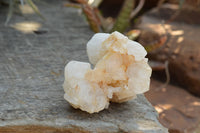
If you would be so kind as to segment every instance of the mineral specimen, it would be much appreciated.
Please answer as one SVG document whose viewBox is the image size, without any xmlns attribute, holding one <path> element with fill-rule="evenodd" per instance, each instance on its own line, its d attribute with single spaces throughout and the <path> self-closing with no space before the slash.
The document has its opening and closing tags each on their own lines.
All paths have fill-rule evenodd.
<svg viewBox="0 0 200 133">
<path fill-rule="evenodd" d="M 71 61 L 66 65 L 65 70 L 65 80 L 63 85 L 65 93 L 64 98 L 75 108 L 79 108 L 84 111 L 91 113 L 98 112 L 109 106 L 109 101 L 121 103 L 127 101 L 131 99 L 136 98 L 136 94 L 140 94 L 148 91 L 150 82 L 150 77 L 152 71 L 148 64 L 148 59 L 145 57 L 147 53 L 143 47 L 138 43 L 130 40 L 125 36 L 118 32 L 113 32 L 112 34 L 100 33 L 95 34 L 87 44 L 87 51 L 90 62 L 95 66 L 91 70 L 91 64 L 87 63 L 75 61 Z"/>
</svg>

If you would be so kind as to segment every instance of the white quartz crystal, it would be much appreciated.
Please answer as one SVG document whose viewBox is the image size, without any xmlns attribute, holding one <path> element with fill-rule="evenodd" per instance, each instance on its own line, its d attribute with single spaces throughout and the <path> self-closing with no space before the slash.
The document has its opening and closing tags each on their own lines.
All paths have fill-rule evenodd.
<svg viewBox="0 0 200 133">
<path fill-rule="evenodd" d="M 98 112 L 108 107 L 109 101 L 122 103 L 129 100 L 135 98 L 137 94 L 143 93 L 149 90 L 150 78 L 152 71 L 148 64 L 148 59 L 145 57 L 147 53 L 143 46 L 136 42 L 130 40 L 125 36 L 118 32 L 113 32 L 112 34 L 100 33 L 95 34 L 87 44 L 87 51 L 90 62 L 95 65 L 93 70 L 89 63 L 80 62 L 76 61 L 71 61 L 66 65 L 65 70 L 65 80 L 63 85 L 65 92 L 64 98 L 75 108 L 79 108 L 84 111 L 91 113 Z"/>
<path fill-rule="evenodd" d="M 88 42 L 87 45 L 87 51 L 89 59 L 90 62 L 95 65 L 98 61 L 99 60 L 103 57 L 106 51 L 106 49 L 103 49 L 102 44 L 103 41 L 108 38 L 110 34 L 104 33 L 99 33 L 95 34 Z"/>
</svg>

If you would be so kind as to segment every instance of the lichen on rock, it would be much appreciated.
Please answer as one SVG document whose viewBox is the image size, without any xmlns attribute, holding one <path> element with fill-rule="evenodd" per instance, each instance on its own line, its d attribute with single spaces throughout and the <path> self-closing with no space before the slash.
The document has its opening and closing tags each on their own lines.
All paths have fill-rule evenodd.
<svg viewBox="0 0 200 133">
<path fill-rule="evenodd" d="M 95 66 L 92 70 L 91 64 L 77 61 L 71 61 L 66 65 L 65 70 L 65 80 L 63 85 L 65 92 L 64 98 L 75 108 L 79 108 L 84 111 L 91 113 L 98 112 L 109 106 L 109 101 L 121 103 L 129 100 L 135 98 L 137 94 L 143 93 L 149 90 L 150 78 L 152 71 L 148 64 L 148 59 L 145 57 L 147 53 L 143 46 L 138 43 L 128 39 L 127 37 L 122 34 L 118 32 L 114 32 L 111 34 L 103 33 L 99 33 L 95 34 L 87 44 L 87 51 L 90 62 Z"/>
</svg>

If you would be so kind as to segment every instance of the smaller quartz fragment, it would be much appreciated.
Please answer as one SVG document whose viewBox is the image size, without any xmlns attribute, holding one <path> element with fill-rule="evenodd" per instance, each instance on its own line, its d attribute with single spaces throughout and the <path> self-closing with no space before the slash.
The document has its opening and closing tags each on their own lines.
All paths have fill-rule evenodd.
<svg viewBox="0 0 200 133">
<path fill-rule="evenodd" d="M 113 32 L 112 34 L 100 33 L 95 34 L 87 44 L 87 51 L 90 62 L 95 66 L 92 70 L 89 63 L 80 62 L 76 61 L 71 61 L 66 65 L 65 70 L 65 80 L 63 85 L 65 92 L 64 98 L 75 108 L 79 108 L 84 111 L 91 113 L 98 112 L 108 107 L 109 101 L 122 103 L 129 100 L 135 98 L 137 94 L 143 93 L 149 90 L 150 78 L 152 71 L 148 64 L 148 59 L 145 57 L 147 53 L 143 46 L 138 43 L 128 39 L 127 37 L 122 34 L 118 32 Z"/>
</svg>

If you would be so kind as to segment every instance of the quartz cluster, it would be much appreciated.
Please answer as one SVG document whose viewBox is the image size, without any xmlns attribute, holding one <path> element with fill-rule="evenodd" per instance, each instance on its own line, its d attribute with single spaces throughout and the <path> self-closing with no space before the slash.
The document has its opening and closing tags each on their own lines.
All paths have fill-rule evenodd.
<svg viewBox="0 0 200 133">
<path fill-rule="evenodd" d="M 65 93 L 64 98 L 75 108 L 79 108 L 84 111 L 91 113 L 98 112 L 109 107 L 109 101 L 121 103 L 127 101 L 131 99 L 136 98 L 136 94 L 140 94 L 145 92 L 149 90 L 150 78 L 152 70 L 148 64 L 148 59 L 145 57 L 147 53 L 143 46 L 136 42 L 128 39 L 127 37 L 120 33 L 116 31 L 110 34 L 104 33 L 99 33 L 95 34 L 87 44 L 87 53 L 90 61 L 94 66 L 93 70 L 90 64 L 88 63 L 76 61 L 71 61 L 66 65 L 65 70 L 65 80 L 63 85 Z"/>
</svg>

